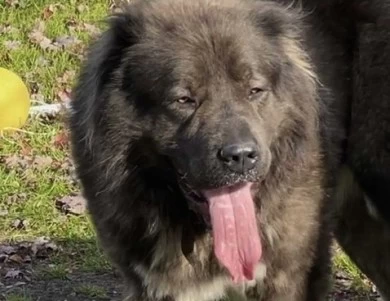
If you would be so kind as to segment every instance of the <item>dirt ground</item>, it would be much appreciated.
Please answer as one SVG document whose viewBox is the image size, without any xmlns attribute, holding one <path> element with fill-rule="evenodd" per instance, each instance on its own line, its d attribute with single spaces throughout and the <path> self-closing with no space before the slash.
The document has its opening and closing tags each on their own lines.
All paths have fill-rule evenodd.
<svg viewBox="0 0 390 301">
<path fill-rule="evenodd" d="M 28 281 L 21 279 L 7 279 L 0 284 L 0 300 L 9 301 L 99 301 L 112 300 L 119 301 L 122 288 L 121 279 L 112 272 L 102 273 L 75 272 L 66 276 L 66 279 L 45 279 L 33 278 Z M 373 292 L 364 294 L 364 293 L 351 289 L 350 283 L 348 279 L 339 275 L 335 280 L 334 290 L 329 296 L 328 301 L 340 301 L 344 300 L 355 301 L 378 301 L 380 300 L 377 294 Z"/>
</svg>

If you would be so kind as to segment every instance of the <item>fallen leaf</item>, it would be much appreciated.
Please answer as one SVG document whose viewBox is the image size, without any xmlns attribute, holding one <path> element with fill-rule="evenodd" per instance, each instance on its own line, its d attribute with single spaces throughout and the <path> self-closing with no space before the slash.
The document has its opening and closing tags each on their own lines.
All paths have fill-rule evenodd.
<svg viewBox="0 0 390 301">
<path fill-rule="evenodd" d="M 24 262 L 24 260 L 20 255 L 16 254 L 9 256 L 9 260 L 20 264 Z"/>
<path fill-rule="evenodd" d="M 67 91 L 67 89 L 64 90 L 59 92 L 58 91 L 57 95 L 61 102 L 68 103 L 70 103 L 71 100 L 70 95 L 71 93 Z"/>
<path fill-rule="evenodd" d="M 44 21 L 40 20 L 38 20 L 35 24 L 33 29 L 28 35 L 29 40 L 34 44 L 39 45 L 42 49 L 47 50 L 45 49 L 52 50 L 57 50 L 58 46 L 53 45 L 52 40 L 48 38 L 44 35 L 45 25 Z"/>
<path fill-rule="evenodd" d="M 44 50 L 57 50 L 58 48 L 57 46 L 53 45 L 51 40 L 49 38 L 45 37 L 43 33 L 42 32 L 33 30 L 32 32 L 28 34 L 28 36 L 31 42 L 38 45 Z"/>
<path fill-rule="evenodd" d="M 27 220 L 19 219 L 17 219 L 12 222 L 12 227 L 19 230 L 24 229 L 26 229 L 28 227 L 29 223 Z"/>
<path fill-rule="evenodd" d="M 8 255 L 15 254 L 17 250 L 18 249 L 14 246 L 6 245 L 0 245 L 0 254 L 4 254 Z"/>
<path fill-rule="evenodd" d="M 87 23 L 83 23 L 83 27 L 87 33 L 89 33 L 93 38 L 98 36 L 99 34 L 100 36 L 101 30 L 102 29 L 100 29 L 94 25 Z"/>
<path fill-rule="evenodd" d="M 50 167 L 53 162 L 53 160 L 51 157 L 47 156 L 35 156 L 35 157 L 32 161 L 32 168 L 39 170 L 42 170 L 48 167 Z"/>
<path fill-rule="evenodd" d="M 15 203 L 21 203 L 27 200 L 27 194 L 25 193 L 18 193 L 20 194 L 15 194 L 8 196 L 6 200 L 6 204 L 11 205 L 13 205 Z"/>
<path fill-rule="evenodd" d="M 54 13 L 56 9 L 55 5 L 51 4 L 49 6 L 45 7 L 43 11 L 41 17 L 42 15 L 43 20 L 48 20 Z"/>
<path fill-rule="evenodd" d="M 77 73 L 73 70 L 66 70 L 61 76 L 57 78 L 57 83 L 62 84 L 67 84 L 71 82 L 74 78 L 76 74 Z"/>
<path fill-rule="evenodd" d="M 77 196 L 67 196 L 62 198 L 56 202 L 57 207 L 58 209 L 66 214 L 69 214 L 80 215 L 86 212 L 86 202 L 84 198 L 80 195 L 75 195 Z"/>
<path fill-rule="evenodd" d="M 2 217 L 7 216 L 9 212 L 7 211 L 9 210 L 3 209 L 5 210 L 0 210 L 0 217 Z"/>
<path fill-rule="evenodd" d="M 21 169 L 25 171 L 27 167 L 28 168 L 31 168 L 37 170 L 42 170 L 48 167 L 50 167 L 53 162 L 52 158 L 48 156 L 33 156 L 19 155 L 21 156 L 16 155 L 12 155 L 10 156 L 5 158 L 4 162 L 6 167 L 10 169 Z"/>
<path fill-rule="evenodd" d="M 13 155 L 6 157 L 4 161 L 6 167 L 10 169 L 21 167 L 23 168 L 27 167 L 28 163 L 24 156 L 23 157 L 16 155 Z"/>
<path fill-rule="evenodd" d="M 23 274 L 24 275 L 22 271 L 18 269 L 12 269 L 8 271 L 5 276 L 6 280 L 7 278 L 14 279 L 18 279 L 23 278 Z"/>
<path fill-rule="evenodd" d="M 31 247 L 32 255 L 38 258 L 46 258 L 54 251 L 58 250 L 58 248 L 56 244 L 52 242 L 50 242 L 47 238 L 43 237 L 38 237 L 33 243 Z"/>
<path fill-rule="evenodd" d="M 61 36 L 57 38 L 54 41 L 53 45 L 64 48 L 69 48 L 73 46 L 81 43 L 81 41 L 75 37 L 71 36 Z"/>
<path fill-rule="evenodd" d="M 69 135 L 67 131 L 62 131 L 54 137 L 54 139 L 53 143 L 56 148 L 64 149 L 68 146 L 69 140 Z"/>
<path fill-rule="evenodd" d="M 9 33 L 11 34 L 20 32 L 18 31 L 20 30 L 16 28 L 11 26 L 12 25 L 0 25 L 0 34 L 3 34 Z"/>
<path fill-rule="evenodd" d="M 4 44 L 5 48 L 9 49 L 10 50 L 15 50 L 19 48 L 21 44 L 21 42 L 19 41 L 4 41 Z"/>
</svg>

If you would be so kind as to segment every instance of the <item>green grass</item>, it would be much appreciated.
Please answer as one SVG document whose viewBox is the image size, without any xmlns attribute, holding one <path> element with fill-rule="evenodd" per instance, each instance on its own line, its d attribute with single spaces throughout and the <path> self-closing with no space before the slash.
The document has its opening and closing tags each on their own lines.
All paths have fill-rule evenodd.
<svg viewBox="0 0 390 301">
<path fill-rule="evenodd" d="M 32 301 L 32 300 L 29 296 L 22 294 L 24 295 L 18 294 L 9 294 L 8 296 L 7 294 L 5 301 Z"/>
<path fill-rule="evenodd" d="M 84 295 L 91 298 L 106 298 L 107 296 L 106 290 L 104 288 L 94 285 L 81 285 L 75 288 L 75 290 L 76 294 Z"/>
<path fill-rule="evenodd" d="M 58 279 L 63 280 L 67 280 L 68 278 L 69 271 L 68 267 L 63 264 L 59 264 L 57 265 L 52 265 L 42 268 L 39 269 L 36 273 L 37 273 L 39 278 L 45 280 Z"/>
<path fill-rule="evenodd" d="M 4 32 L 0 34 L 0 66 L 14 71 L 20 75 L 26 82 L 31 89 L 33 85 L 39 85 L 41 89 L 40 93 L 50 100 L 55 100 L 57 87 L 56 79 L 68 71 L 77 69 L 80 62 L 79 51 L 83 49 L 71 49 L 67 51 L 56 51 L 44 50 L 38 45 L 31 43 L 29 39 L 29 34 L 39 21 L 43 20 L 44 26 L 42 33 L 51 40 L 64 35 L 75 37 L 84 43 L 82 45 L 90 41 L 91 37 L 84 25 L 91 24 L 102 27 L 101 21 L 108 10 L 108 1 L 76 0 L 55 1 L 45 0 L 19 0 L 23 7 L 17 8 L 10 8 L 2 1 L 0 1 L 0 25 L 10 25 L 13 30 Z M 55 10 L 52 16 L 44 20 L 43 15 L 44 10 L 55 3 L 61 3 Z M 16 49 L 10 50 L 3 45 L 7 41 L 19 41 L 21 46 Z M 85 8 L 81 13 L 76 8 L 82 4 Z M 42 60 L 46 61 L 46 65 L 42 68 Z"/>
<path fill-rule="evenodd" d="M 58 147 L 53 142 L 57 135 L 65 130 L 62 120 L 49 121 L 28 120 L 22 132 L 2 133 L 0 140 L 0 161 L 13 156 L 22 160 L 23 155 L 50 157 L 54 163 L 50 166 L 43 168 L 10 168 L 0 163 L 0 209 L 9 213 L 0 218 L 0 241 L 16 242 L 22 240 L 45 236 L 64 246 L 64 251 L 58 253 L 57 262 L 65 260 L 86 269 L 107 269 L 109 265 L 95 243 L 93 228 L 87 216 L 66 216 L 56 209 L 55 203 L 59 198 L 78 192 L 79 188 L 71 182 L 68 169 L 60 166 L 68 161 L 69 149 Z M 9 7 L 4 1 L 0 1 L 0 66 L 16 72 L 23 79 L 32 95 L 39 94 L 43 96 L 46 102 L 58 102 L 58 93 L 73 86 L 74 77 L 63 77 L 65 72 L 77 74 L 85 48 L 93 38 L 90 28 L 104 28 L 102 21 L 109 10 L 108 1 L 76 0 L 56 1 L 42 0 L 19 0 L 20 7 Z M 76 46 L 63 50 L 46 50 L 31 41 L 29 36 L 40 20 L 43 24 L 39 30 L 42 35 L 52 40 L 61 36 L 69 36 L 81 41 Z M 12 225 L 17 219 L 29 222 L 26 227 L 16 229 Z M 54 13 L 45 20 L 42 13 L 50 8 Z M 17 41 L 19 46 L 15 49 L 6 47 L 9 43 Z"/>
<path fill-rule="evenodd" d="M 341 270 L 350 277 L 352 282 L 351 285 L 355 290 L 365 292 L 369 292 L 371 288 L 366 278 L 362 273 L 346 254 L 341 251 L 342 250 L 337 250 L 333 261 L 333 265 L 335 270 Z"/>
</svg>

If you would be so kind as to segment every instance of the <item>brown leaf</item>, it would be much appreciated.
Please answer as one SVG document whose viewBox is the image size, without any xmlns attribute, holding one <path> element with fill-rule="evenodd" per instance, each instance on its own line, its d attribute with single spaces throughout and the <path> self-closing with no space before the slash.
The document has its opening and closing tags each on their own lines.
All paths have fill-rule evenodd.
<svg viewBox="0 0 390 301">
<path fill-rule="evenodd" d="M 56 9 L 55 5 L 51 4 L 49 6 L 45 7 L 41 15 L 41 16 L 43 19 L 44 20 L 48 20 L 54 13 Z"/>
<path fill-rule="evenodd" d="M 29 145 L 24 145 L 26 144 L 22 145 L 22 147 L 20 153 L 23 156 L 30 156 L 32 153 L 32 147 Z"/>
<path fill-rule="evenodd" d="M 31 247 L 32 255 L 38 258 L 46 258 L 54 251 L 58 250 L 58 249 L 57 245 L 47 239 L 43 237 L 38 237 L 33 243 Z"/>
<path fill-rule="evenodd" d="M 5 278 L 15 279 L 19 279 L 23 278 L 24 275 L 22 271 L 18 269 L 12 269 L 10 270 L 6 273 Z"/>
<path fill-rule="evenodd" d="M 25 193 L 18 193 L 20 194 L 15 194 L 8 196 L 6 200 L 6 204 L 11 205 L 13 205 L 15 203 L 19 203 L 23 202 L 27 200 L 27 194 Z"/>
<path fill-rule="evenodd" d="M 101 32 L 101 29 L 100 29 L 94 25 L 86 23 L 83 23 L 83 27 L 87 33 L 89 33 L 93 38 L 98 36 Z"/>
<path fill-rule="evenodd" d="M 24 168 L 28 166 L 28 161 L 27 163 L 26 157 L 24 157 L 16 155 L 13 155 L 6 157 L 4 161 L 6 167 L 10 169 L 18 168 L 20 167 Z"/>
<path fill-rule="evenodd" d="M 57 50 L 58 48 L 57 46 L 53 45 L 51 40 L 43 35 L 43 33 L 39 31 L 35 31 L 35 30 L 28 34 L 28 36 L 29 38 L 32 43 L 38 45 L 44 50 L 48 49 L 49 50 Z"/>
<path fill-rule="evenodd" d="M 66 214 L 68 214 L 80 215 L 86 212 L 86 202 L 84 198 L 80 195 L 75 195 L 77 196 L 68 196 L 64 197 L 56 202 L 57 208 Z"/>
<path fill-rule="evenodd" d="M 42 20 L 38 20 L 35 25 L 34 28 L 28 35 L 29 40 L 34 44 L 39 45 L 42 49 L 47 50 L 45 49 L 52 50 L 57 50 L 59 46 L 53 45 L 53 44 L 51 40 L 44 35 L 45 25 L 43 21 Z"/>
<path fill-rule="evenodd" d="M 66 49 L 79 44 L 81 43 L 81 41 L 75 37 L 71 36 L 61 36 L 56 38 L 53 44 L 54 45 L 58 47 L 61 47 Z"/>
<path fill-rule="evenodd" d="M 13 33 L 18 33 L 19 31 L 20 30 L 16 28 L 11 26 L 12 25 L 0 25 L 0 34 Z"/>
<path fill-rule="evenodd" d="M 22 169 L 31 168 L 37 170 L 42 170 L 48 167 L 50 167 L 53 162 L 52 158 L 48 156 L 38 156 L 19 155 L 21 156 L 16 155 L 12 155 L 10 156 L 5 158 L 4 161 L 6 167 L 10 169 Z"/>
<path fill-rule="evenodd" d="M 54 13 L 49 7 L 45 7 L 41 15 L 43 19 L 44 20 L 48 20 Z"/>
<path fill-rule="evenodd" d="M 20 264 L 24 262 L 24 260 L 20 255 L 16 254 L 9 256 L 9 260 Z"/>
<path fill-rule="evenodd" d="M 61 102 L 68 103 L 70 103 L 71 100 L 70 95 L 71 93 L 67 91 L 67 89 L 64 90 L 59 92 L 58 91 L 57 95 Z"/>
<path fill-rule="evenodd" d="M 21 44 L 21 42 L 19 41 L 4 41 L 4 44 L 5 48 L 9 49 L 10 50 L 15 50 L 19 48 Z"/>
<path fill-rule="evenodd" d="M 39 170 L 42 170 L 48 167 L 50 167 L 53 162 L 53 160 L 51 157 L 47 156 L 35 156 L 35 157 L 32 162 L 32 168 Z"/>
<path fill-rule="evenodd" d="M 76 72 L 73 70 L 67 70 L 61 76 L 57 78 L 57 82 L 60 84 L 69 84 L 74 79 Z"/>
<path fill-rule="evenodd" d="M 54 137 L 54 139 L 53 143 L 55 147 L 60 149 L 64 149 L 68 146 L 69 140 L 69 135 L 67 131 L 62 131 Z"/>
<path fill-rule="evenodd" d="M 22 229 L 26 229 L 29 223 L 27 220 L 26 220 L 17 219 L 12 222 L 12 226 L 13 228 L 21 230 Z"/>
</svg>

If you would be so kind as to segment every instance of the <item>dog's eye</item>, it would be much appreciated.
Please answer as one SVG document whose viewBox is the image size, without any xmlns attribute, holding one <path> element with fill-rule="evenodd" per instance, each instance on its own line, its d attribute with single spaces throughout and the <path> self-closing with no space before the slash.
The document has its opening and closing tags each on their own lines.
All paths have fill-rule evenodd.
<svg viewBox="0 0 390 301">
<path fill-rule="evenodd" d="M 266 90 L 262 88 L 254 87 L 249 92 L 248 98 L 251 100 L 263 100 L 263 99 L 265 95 Z"/>
<path fill-rule="evenodd" d="M 262 93 L 263 91 L 264 93 L 264 90 L 260 88 L 254 87 L 256 88 L 252 88 L 250 91 L 249 95 L 251 96 Z"/>
<path fill-rule="evenodd" d="M 177 101 L 178 103 L 183 104 L 195 104 L 196 102 L 195 100 L 187 96 L 184 96 L 177 99 Z"/>
</svg>

